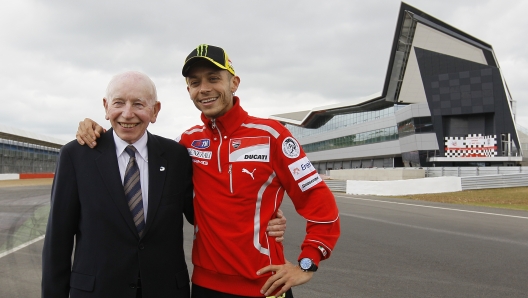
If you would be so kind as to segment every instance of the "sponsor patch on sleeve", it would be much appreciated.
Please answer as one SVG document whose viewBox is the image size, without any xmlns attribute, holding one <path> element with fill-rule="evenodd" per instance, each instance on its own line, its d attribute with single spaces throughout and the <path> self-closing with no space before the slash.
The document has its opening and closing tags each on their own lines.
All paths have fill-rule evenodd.
<svg viewBox="0 0 528 298">
<path fill-rule="evenodd" d="M 298 183 L 299 186 L 302 192 L 304 192 L 309 189 L 321 182 L 322 180 L 318 173 L 315 173 L 315 174 Z"/>
<path fill-rule="evenodd" d="M 250 161 L 257 162 L 270 162 L 270 137 L 263 136 L 261 137 L 249 137 L 230 139 L 229 148 L 229 162 L 246 162 Z"/>
<path fill-rule="evenodd" d="M 282 146 L 282 150 L 285 156 L 289 158 L 297 158 L 300 154 L 300 146 L 297 141 L 293 138 L 292 137 L 288 137 L 283 140 Z"/>
<path fill-rule="evenodd" d="M 320 246 L 318 246 L 318 248 L 321 252 L 324 257 L 326 257 L 327 253 L 326 249 L 324 247 Z"/>
<path fill-rule="evenodd" d="M 313 166 L 306 156 L 302 158 L 293 163 L 288 166 L 290 171 L 292 175 L 296 181 L 314 171 L 315 168 Z"/>
<path fill-rule="evenodd" d="M 212 156 L 212 151 L 204 151 L 198 150 L 191 148 L 187 148 L 189 155 L 189 156 L 198 158 L 210 160 Z"/>
</svg>

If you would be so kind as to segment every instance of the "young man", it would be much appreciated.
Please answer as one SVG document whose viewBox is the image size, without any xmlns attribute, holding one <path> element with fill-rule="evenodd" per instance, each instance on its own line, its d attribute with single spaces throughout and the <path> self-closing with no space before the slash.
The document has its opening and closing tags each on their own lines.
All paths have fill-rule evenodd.
<svg viewBox="0 0 528 298">
<path fill-rule="evenodd" d="M 193 247 L 193 297 L 217 297 L 210 293 L 218 292 L 257 298 L 260 294 L 270 295 L 278 289 L 276 295 L 280 295 L 293 286 L 307 282 L 312 276 L 320 261 L 329 257 L 340 233 L 338 210 L 333 195 L 313 167 L 300 146 L 285 127 L 276 121 L 249 116 L 240 105 L 240 99 L 234 95 L 240 83 L 240 79 L 236 74 L 224 49 L 209 45 L 200 45 L 187 56 L 182 72 L 187 82 L 187 89 L 194 104 L 202 113 L 203 125 L 195 126 L 183 133 L 179 142 L 187 148 L 193 160 L 193 180 L 195 184 L 204 183 L 209 187 L 196 187 L 194 203 L 196 208 L 195 219 L 195 239 Z M 302 251 L 299 256 L 300 266 L 290 264 L 284 259 L 283 246 L 264 234 L 265 223 L 271 219 L 282 201 L 285 190 L 291 198 L 297 210 L 307 221 L 307 235 L 301 247 Z M 221 229 L 229 223 L 235 224 L 234 228 L 226 232 Z"/>
<path fill-rule="evenodd" d="M 185 61 L 182 72 L 187 81 L 187 89 L 194 104 L 202 113 L 201 118 L 203 125 L 194 126 L 182 134 L 178 141 L 186 147 L 193 161 L 193 179 L 195 190 L 195 237 L 192 256 L 194 267 L 192 281 L 192 297 L 198 298 L 207 297 L 260 297 L 272 295 L 283 297 L 293 297 L 290 287 L 302 284 L 310 280 L 322 260 L 329 257 L 338 239 L 340 232 L 338 209 L 332 194 L 313 167 L 300 146 L 285 127 L 276 121 L 249 116 L 240 105 L 240 99 L 234 95 L 240 83 L 240 79 L 236 74 L 224 49 L 209 45 L 200 45 L 189 54 Z M 302 250 L 295 265 L 285 261 L 282 245 L 266 234 L 266 224 L 276 213 L 281 203 L 285 192 L 290 196 L 297 210 L 307 221 L 307 234 L 301 246 Z M 92 130 L 93 123 L 88 120 L 81 124 L 78 139 L 84 138 L 91 147 L 96 135 Z M 98 135 L 102 130 L 97 125 Z"/>
</svg>

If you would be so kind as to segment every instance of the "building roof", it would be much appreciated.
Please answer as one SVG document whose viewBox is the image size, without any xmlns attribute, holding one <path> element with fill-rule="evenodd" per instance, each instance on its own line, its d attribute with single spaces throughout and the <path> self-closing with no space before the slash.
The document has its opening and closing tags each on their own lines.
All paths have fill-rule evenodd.
<svg viewBox="0 0 528 298">
<path fill-rule="evenodd" d="M 498 67 L 491 45 L 484 42 L 421 11 L 407 4 L 402 2 L 399 13 L 384 84 L 382 91 L 371 96 L 342 103 L 315 108 L 309 111 L 304 111 L 273 115 L 270 118 L 283 122 L 308 128 L 317 128 L 323 125 L 335 115 L 346 113 L 376 110 L 387 108 L 397 103 L 402 104 L 416 103 L 404 96 L 400 99 L 404 74 L 408 77 L 419 77 L 419 71 L 417 65 L 408 66 L 409 57 L 412 51 L 413 43 L 418 24 L 420 24 L 420 29 L 431 28 L 440 34 L 450 37 L 442 41 L 460 41 L 471 46 L 481 52 L 478 62 Z M 449 45 L 443 49 L 445 54 L 451 55 Z M 418 76 L 412 73 L 418 72 Z"/>
<path fill-rule="evenodd" d="M 334 115 L 347 113 L 369 109 L 365 107 L 380 98 L 382 92 L 378 92 L 369 96 L 355 99 L 340 103 L 316 107 L 310 110 L 280 114 L 270 116 L 270 118 L 283 122 L 295 125 L 302 126 L 309 128 L 316 128 L 321 126 L 333 117 Z"/>
<path fill-rule="evenodd" d="M 15 141 L 44 146 L 49 147 L 56 148 L 60 148 L 68 142 L 59 139 L 48 136 L 35 133 L 7 126 L 0 124 L 0 138 Z"/>
</svg>

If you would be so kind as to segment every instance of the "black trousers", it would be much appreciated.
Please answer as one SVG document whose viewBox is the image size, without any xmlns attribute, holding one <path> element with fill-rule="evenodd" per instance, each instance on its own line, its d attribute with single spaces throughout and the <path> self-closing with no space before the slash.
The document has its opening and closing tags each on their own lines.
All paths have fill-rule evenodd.
<svg viewBox="0 0 528 298">
<path fill-rule="evenodd" d="M 174 294 L 176 296 L 174 297 L 179 297 L 186 298 L 190 297 L 190 286 L 187 286 L 187 287 L 180 289 L 176 290 Z M 136 298 L 140 298 L 144 297 L 142 295 L 141 288 L 138 288 L 136 294 Z M 157 297 L 152 297 L 155 298 Z"/>
<path fill-rule="evenodd" d="M 142 298 L 141 280 L 140 276 L 139 275 L 138 278 L 138 280 L 136 284 L 137 286 L 137 291 L 136 298 Z"/>
<path fill-rule="evenodd" d="M 230 294 L 220 292 L 212 290 L 193 284 L 192 285 L 191 298 L 257 298 L 255 297 L 251 297 L 241 296 Z M 286 293 L 285 298 L 293 298 L 292 290 L 290 288 Z M 260 296 L 263 297 L 265 296 Z"/>
</svg>

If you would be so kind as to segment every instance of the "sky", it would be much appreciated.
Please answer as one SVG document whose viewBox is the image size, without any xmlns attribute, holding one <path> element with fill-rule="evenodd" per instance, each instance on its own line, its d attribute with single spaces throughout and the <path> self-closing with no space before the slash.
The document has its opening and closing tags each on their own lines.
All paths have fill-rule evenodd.
<svg viewBox="0 0 528 298">
<path fill-rule="evenodd" d="M 251 115 L 263 117 L 348 101 L 382 91 L 401 2 L 396 0 L 292 1 L 288 0 L 158 1 L 100 1 L 18 0 L 5 2 L 0 13 L 0 124 L 49 136 L 68 141 L 74 139 L 79 121 L 88 116 L 107 128 L 111 126 L 105 118 L 102 100 L 108 83 L 113 75 L 128 70 L 137 70 L 148 74 L 156 84 L 162 107 L 157 122 L 149 126 L 149 131 L 173 139 L 193 125 L 200 124 L 199 113 L 190 100 L 181 71 L 185 57 L 198 45 L 203 43 L 224 47 L 241 81 L 237 94 L 241 99 L 241 104 Z M 409 4 L 479 39 L 492 45 L 513 99 L 517 101 L 517 123 L 528 128 L 528 17 L 528 0 L 408 0 Z"/>
</svg>

